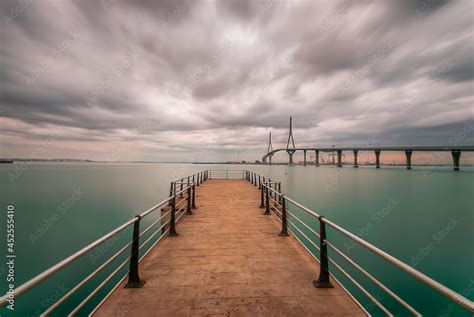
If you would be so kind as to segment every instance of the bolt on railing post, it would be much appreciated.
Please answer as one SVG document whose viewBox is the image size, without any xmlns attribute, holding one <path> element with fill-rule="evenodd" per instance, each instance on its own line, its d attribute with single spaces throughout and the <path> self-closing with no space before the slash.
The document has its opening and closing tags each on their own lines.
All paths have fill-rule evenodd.
<svg viewBox="0 0 474 317">
<path fill-rule="evenodd" d="M 196 189 L 196 184 L 193 185 L 192 196 L 192 209 L 197 209 L 197 208 L 195 204 L 195 199 L 196 193 L 195 195 Z"/>
<path fill-rule="evenodd" d="M 138 220 L 134 224 L 133 233 L 133 237 L 130 262 L 129 277 L 128 283 L 125 286 L 125 288 L 141 288 L 146 282 L 140 279 L 138 265 L 139 267 L 139 243 L 140 227 L 140 223 L 141 217 L 137 214 Z"/>
<path fill-rule="evenodd" d="M 169 236 L 176 236 L 180 235 L 176 232 L 176 197 L 175 195 L 171 201 L 170 224 Z"/>
<path fill-rule="evenodd" d="M 191 215 L 193 214 L 191 208 L 192 192 L 191 194 L 192 189 L 191 191 L 191 187 L 189 184 L 187 191 L 187 209 L 186 214 Z"/>
<path fill-rule="evenodd" d="M 264 193 L 263 188 L 264 187 L 260 188 L 261 198 L 261 203 L 259 207 L 259 208 L 263 208 L 261 209 L 265 208 L 264 199 Z"/>
<path fill-rule="evenodd" d="M 288 236 L 287 223 L 287 215 L 286 204 L 286 200 L 284 196 L 282 195 L 280 196 L 281 200 L 281 204 L 282 220 L 282 229 L 279 235 L 282 236 Z"/>
<path fill-rule="evenodd" d="M 268 184 L 265 184 L 266 192 L 266 198 L 265 213 L 263 214 L 267 215 L 270 215 L 270 206 L 269 189 Z"/>
<path fill-rule="evenodd" d="M 333 285 L 330 283 L 329 276 L 328 256 L 327 249 L 326 233 L 325 224 L 322 220 L 325 217 L 321 216 L 319 217 L 320 229 L 320 271 L 319 276 L 317 280 L 313 281 L 314 286 L 318 288 L 333 288 Z"/>
</svg>

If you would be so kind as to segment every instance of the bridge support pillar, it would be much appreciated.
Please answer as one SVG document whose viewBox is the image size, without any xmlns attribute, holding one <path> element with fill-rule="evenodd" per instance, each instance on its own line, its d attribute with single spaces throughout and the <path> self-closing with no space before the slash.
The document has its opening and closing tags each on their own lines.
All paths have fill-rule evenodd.
<svg viewBox="0 0 474 317">
<path fill-rule="evenodd" d="M 338 162 L 337 163 L 337 167 L 342 167 L 342 150 L 337 150 L 337 158 Z"/>
<path fill-rule="evenodd" d="M 454 171 L 458 171 L 460 170 L 459 165 L 460 161 L 461 151 L 459 150 L 454 150 L 451 152 L 452 154 L 454 169 Z"/>
<path fill-rule="evenodd" d="M 358 150 L 353 150 L 354 158 L 354 168 L 358 168 Z"/>
<path fill-rule="evenodd" d="M 412 150 L 405 150 L 406 158 L 406 168 L 409 170 L 411 170 L 412 167 L 411 166 Z"/>
<path fill-rule="evenodd" d="M 379 150 L 375 150 L 376 162 L 376 168 L 380 168 L 380 155 L 381 151 Z"/>
<path fill-rule="evenodd" d="M 292 165 L 293 165 L 293 153 L 288 153 L 289 155 L 289 164 Z"/>
<path fill-rule="evenodd" d="M 315 164 L 318 168 L 319 166 L 319 150 L 315 150 Z"/>
<path fill-rule="evenodd" d="M 307 164 L 307 156 L 306 153 L 307 155 L 307 150 L 304 150 L 304 166 L 308 165 Z"/>
<path fill-rule="evenodd" d="M 269 156 L 269 165 L 272 165 L 272 156 Z"/>
</svg>

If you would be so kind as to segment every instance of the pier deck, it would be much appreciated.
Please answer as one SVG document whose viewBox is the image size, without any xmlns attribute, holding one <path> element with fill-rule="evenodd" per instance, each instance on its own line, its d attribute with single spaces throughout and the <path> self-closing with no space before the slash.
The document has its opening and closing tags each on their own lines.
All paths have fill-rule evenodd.
<svg viewBox="0 0 474 317">
<path fill-rule="evenodd" d="M 311 283 L 318 275 L 319 265 L 293 237 L 279 237 L 280 225 L 273 216 L 263 215 L 263 210 L 258 208 L 260 201 L 259 191 L 246 180 L 210 180 L 196 188 L 196 208 L 193 215 L 185 215 L 177 226 L 179 237 L 166 237 L 140 262 L 140 277 L 147 282 L 143 288 L 136 289 L 124 288 L 125 282 L 107 299 L 94 316 L 197 316 L 201 315 L 226 316 L 365 316 L 361 309 L 333 279 L 334 289 L 317 289 Z"/>
</svg>

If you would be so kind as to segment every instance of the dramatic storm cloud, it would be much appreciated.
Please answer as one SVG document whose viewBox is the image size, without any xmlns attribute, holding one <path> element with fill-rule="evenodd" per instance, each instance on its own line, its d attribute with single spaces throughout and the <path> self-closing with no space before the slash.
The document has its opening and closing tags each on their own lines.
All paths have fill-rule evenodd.
<svg viewBox="0 0 474 317">
<path fill-rule="evenodd" d="M 236 158 L 238 151 L 242 159 L 259 159 L 265 150 L 269 131 L 273 132 L 275 148 L 285 143 L 289 116 L 294 116 L 295 140 L 298 146 L 357 145 L 449 145 L 474 143 L 473 79 L 474 75 L 474 3 L 470 0 L 451 1 L 431 0 L 368 1 L 364 0 L 329 1 L 239 0 L 226 1 L 162 0 L 1 0 L 0 90 L 0 157 L 74 158 L 112 160 L 221 160 Z"/>
</svg>

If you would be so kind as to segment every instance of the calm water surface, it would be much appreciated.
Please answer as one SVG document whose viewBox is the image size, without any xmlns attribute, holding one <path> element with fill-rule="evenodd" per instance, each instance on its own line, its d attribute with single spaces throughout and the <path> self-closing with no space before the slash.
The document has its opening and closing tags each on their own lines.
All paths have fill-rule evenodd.
<svg viewBox="0 0 474 317">
<path fill-rule="evenodd" d="M 15 205 L 15 268 L 16 286 L 21 284 L 121 224 L 135 215 L 167 197 L 171 180 L 206 169 L 249 169 L 280 181 L 284 192 L 305 205 L 444 284 L 472 300 L 474 288 L 474 250 L 472 246 L 474 239 L 474 170 L 466 168 L 456 173 L 447 168 L 405 170 L 401 168 L 342 168 L 306 166 L 260 166 L 169 164 L 32 164 L 13 181 L 8 177 L 14 170 L 15 164 L 0 165 L 0 181 L 2 208 L 2 223 L 6 224 L 6 205 Z M 426 316 L 471 316 L 419 282 L 363 248 L 354 244 L 332 229 L 328 229 L 328 239 Z M 83 257 L 16 300 L 14 313 L 3 308 L 0 313 L 7 316 L 36 316 L 75 285 L 131 239 L 131 229 L 127 229 L 115 239 Z M 352 269 L 330 249 L 330 255 L 397 315 L 409 315 L 369 281 Z M 76 305 L 125 259 L 127 253 L 59 308 L 55 315 L 62 316 Z M 332 271 L 374 315 L 382 315 L 354 286 L 330 265 Z M 123 269 L 79 314 L 86 315 L 127 271 Z M 2 238 L 0 274 L 0 292 L 6 292 L 5 237 L 5 225 L 1 225 Z M 318 223 L 295 209 L 295 213 L 304 218 L 307 223 L 318 229 Z M 142 228 L 157 218 L 157 214 L 144 221 Z"/>
</svg>

